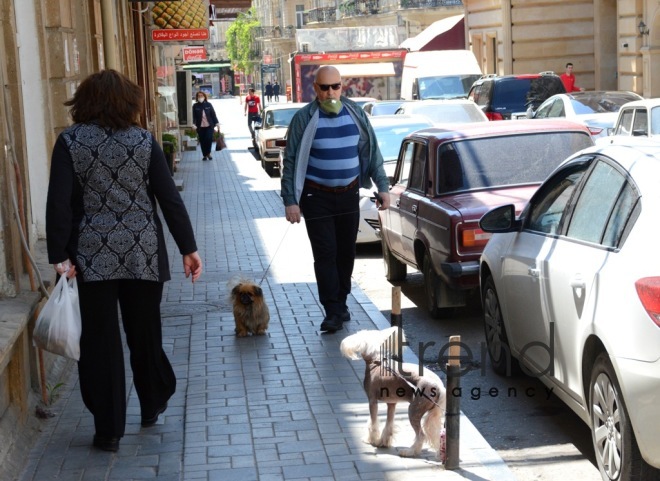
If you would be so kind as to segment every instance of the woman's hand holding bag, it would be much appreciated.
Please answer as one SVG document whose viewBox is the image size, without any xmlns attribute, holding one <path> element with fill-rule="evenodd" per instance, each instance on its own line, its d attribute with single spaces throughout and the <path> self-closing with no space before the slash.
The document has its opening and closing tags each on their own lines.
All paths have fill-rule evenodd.
<svg viewBox="0 0 660 481">
<path fill-rule="evenodd" d="M 70 279 L 65 275 L 61 276 L 58 282 L 40 313 L 37 319 L 33 333 L 33 343 L 43 350 L 75 360 L 79 360 L 80 354 L 81 318 L 78 296 L 77 280 L 74 276 Z"/>
</svg>

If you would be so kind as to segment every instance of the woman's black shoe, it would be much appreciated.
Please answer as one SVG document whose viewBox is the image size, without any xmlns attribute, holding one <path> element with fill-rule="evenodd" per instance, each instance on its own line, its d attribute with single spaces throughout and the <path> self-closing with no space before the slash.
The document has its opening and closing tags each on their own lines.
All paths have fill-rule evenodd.
<svg viewBox="0 0 660 481">
<path fill-rule="evenodd" d="M 155 412 L 152 416 L 142 417 L 141 424 L 142 427 L 149 427 L 155 425 L 158 420 L 160 414 L 162 414 L 167 408 L 167 403 L 165 403 L 162 407 Z"/>
<path fill-rule="evenodd" d="M 104 436 L 94 435 L 93 442 L 93 446 L 100 449 L 105 451 L 116 452 L 118 451 L 120 438 L 118 437 Z"/>
</svg>

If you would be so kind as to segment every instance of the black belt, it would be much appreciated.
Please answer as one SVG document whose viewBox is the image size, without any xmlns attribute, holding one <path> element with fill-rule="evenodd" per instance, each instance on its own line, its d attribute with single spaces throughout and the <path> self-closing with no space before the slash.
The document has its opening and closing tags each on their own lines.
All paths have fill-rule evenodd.
<svg viewBox="0 0 660 481">
<path fill-rule="evenodd" d="M 349 184 L 345 186 L 331 187 L 320 184 L 308 179 L 305 180 L 305 186 L 325 192 L 336 193 L 343 193 L 348 191 L 352 189 L 358 185 L 358 177 Z"/>
</svg>

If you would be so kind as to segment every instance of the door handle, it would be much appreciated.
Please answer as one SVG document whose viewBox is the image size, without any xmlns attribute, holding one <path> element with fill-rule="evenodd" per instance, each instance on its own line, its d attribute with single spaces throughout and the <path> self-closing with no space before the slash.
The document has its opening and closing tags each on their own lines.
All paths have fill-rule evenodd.
<svg viewBox="0 0 660 481">
<path fill-rule="evenodd" d="M 411 208 L 412 212 L 416 214 L 417 212 L 417 205 L 412 205 Z"/>
<path fill-rule="evenodd" d="M 400 207 L 400 200 L 401 199 L 397 198 L 395 203 L 397 208 Z"/>
<path fill-rule="evenodd" d="M 540 270 L 534 267 L 529 267 L 528 269 L 528 273 L 531 277 L 538 278 L 540 277 Z"/>
</svg>

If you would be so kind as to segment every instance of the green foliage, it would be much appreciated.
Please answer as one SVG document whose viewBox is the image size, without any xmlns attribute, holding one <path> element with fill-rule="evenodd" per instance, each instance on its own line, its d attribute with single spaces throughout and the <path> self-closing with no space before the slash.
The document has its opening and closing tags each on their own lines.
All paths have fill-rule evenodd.
<svg viewBox="0 0 660 481">
<path fill-rule="evenodd" d="M 59 389 L 63 387 L 65 384 L 61 382 L 54 385 L 49 384 L 45 385 L 48 392 L 47 399 L 47 406 L 52 406 L 59 396 Z"/>
<path fill-rule="evenodd" d="M 163 147 L 163 151 L 167 154 L 177 152 L 178 148 L 178 145 L 177 138 L 175 135 L 167 133 L 163 133 L 162 136 L 162 141 L 165 142 L 170 142 L 172 143 L 172 147 L 167 146 L 169 145 L 164 145 Z"/>
<path fill-rule="evenodd" d="M 198 135 L 196 129 L 189 128 L 191 129 L 185 129 L 184 131 L 184 135 L 186 135 L 192 139 L 197 139 L 198 137 Z"/>
<path fill-rule="evenodd" d="M 239 70 L 245 72 L 250 71 L 255 61 L 252 54 L 253 50 L 253 45 L 256 28 L 260 26 L 260 22 L 256 18 L 254 6 L 245 13 L 240 13 L 236 19 L 227 30 L 226 35 L 227 43 L 226 47 L 229 58 L 233 66 Z"/>
</svg>

